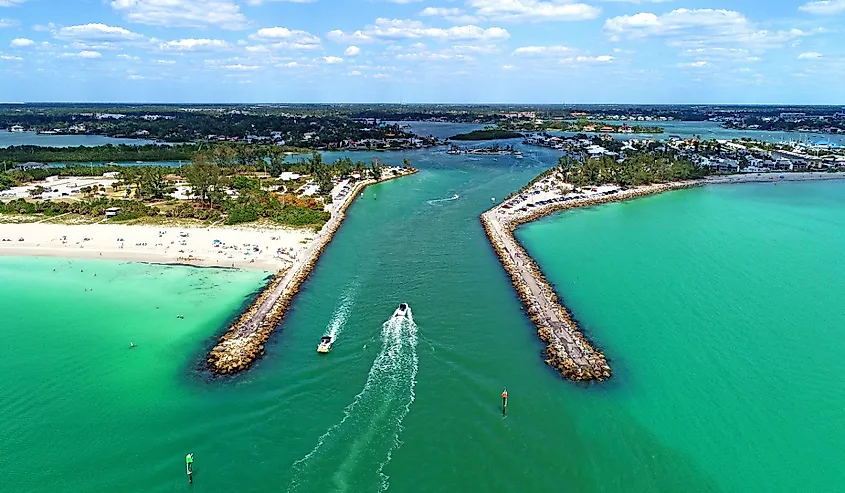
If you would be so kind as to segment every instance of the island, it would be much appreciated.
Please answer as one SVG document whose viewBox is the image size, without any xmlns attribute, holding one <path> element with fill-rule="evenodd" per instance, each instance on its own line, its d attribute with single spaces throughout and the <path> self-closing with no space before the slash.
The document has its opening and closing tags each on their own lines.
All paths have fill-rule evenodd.
<svg viewBox="0 0 845 493">
<path fill-rule="evenodd" d="M 518 157 L 522 157 L 522 152 L 509 145 L 502 147 L 495 145 L 489 147 L 477 148 L 464 148 L 452 145 L 446 154 L 451 155 L 464 155 L 468 154 L 477 155 L 514 155 Z"/>
<path fill-rule="evenodd" d="M 484 129 L 456 135 L 449 138 L 448 140 L 459 141 L 471 141 L 494 140 L 520 138 L 525 136 L 521 133 L 509 130 L 499 129 Z"/>
</svg>

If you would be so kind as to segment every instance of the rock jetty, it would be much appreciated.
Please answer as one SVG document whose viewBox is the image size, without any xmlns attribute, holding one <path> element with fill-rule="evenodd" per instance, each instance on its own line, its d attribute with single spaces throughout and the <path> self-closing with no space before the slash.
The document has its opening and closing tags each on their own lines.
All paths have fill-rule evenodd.
<svg viewBox="0 0 845 493">
<path fill-rule="evenodd" d="M 566 378 L 573 381 L 602 381 L 612 377 L 612 371 L 604 354 L 585 338 L 569 311 L 559 300 L 556 294 L 537 265 L 515 238 L 513 232 L 518 226 L 558 211 L 616 201 L 627 200 L 670 190 L 696 186 L 697 182 L 679 182 L 628 189 L 611 195 L 599 195 L 561 202 L 553 202 L 543 207 L 533 208 L 523 214 L 515 214 L 511 211 L 505 211 L 500 204 L 481 215 L 481 221 L 490 242 L 504 268 L 511 278 L 514 288 L 526 308 L 527 315 L 535 325 L 540 339 L 547 344 L 545 351 L 546 363 L 558 370 Z"/>
<path fill-rule="evenodd" d="M 281 322 L 293 299 L 317 263 L 320 256 L 341 226 L 347 209 L 364 189 L 370 185 L 396 178 L 417 173 L 417 169 L 409 168 L 394 176 L 387 177 L 377 181 L 372 179 L 358 182 L 347 196 L 302 255 L 291 267 L 278 273 L 256 299 L 219 339 L 207 356 L 206 361 L 208 368 L 214 375 L 232 375 L 249 369 L 255 361 L 265 354 L 265 344 L 274 330 Z"/>
</svg>

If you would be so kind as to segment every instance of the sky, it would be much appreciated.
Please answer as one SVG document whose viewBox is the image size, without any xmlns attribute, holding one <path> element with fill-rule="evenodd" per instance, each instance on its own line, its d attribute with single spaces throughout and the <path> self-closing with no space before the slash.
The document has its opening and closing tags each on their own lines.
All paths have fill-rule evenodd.
<svg viewBox="0 0 845 493">
<path fill-rule="evenodd" d="M 521 103 L 761 104 L 845 104 L 845 0 L 80 0 L 0 0 L 0 101 L 232 103 L 244 102 Z"/>
</svg>

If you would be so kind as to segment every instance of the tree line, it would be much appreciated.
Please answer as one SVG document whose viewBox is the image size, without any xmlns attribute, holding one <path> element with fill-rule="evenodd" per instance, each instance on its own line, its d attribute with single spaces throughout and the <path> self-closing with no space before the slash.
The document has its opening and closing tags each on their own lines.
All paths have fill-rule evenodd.
<svg viewBox="0 0 845 493">
<path fill-rule="evenodd" d="M 559 158 L 558 165 L 565 180 L 576 187 L 606 183 L 613 183 L 625 186 L 632 186 L 702 178 L 708 174 L 708 170 L 699 167 L 688 160 L 677 156 L 674 152 L 646 151 L 639 151 L 628 154 L 622 159 L 606 156 L 597 157 L 582 155 L 578 157 L 568 154 Z"/>
</svg>

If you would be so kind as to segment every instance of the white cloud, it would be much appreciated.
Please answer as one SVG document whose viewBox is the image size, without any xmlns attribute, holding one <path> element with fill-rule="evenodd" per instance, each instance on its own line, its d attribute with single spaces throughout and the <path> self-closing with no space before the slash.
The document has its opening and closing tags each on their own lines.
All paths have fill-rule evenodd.
<svg viewBox="0 0 845 493">
<path fill-rule="evenodd" d="M 188 38 L 186 39 L 176 40 L 160 43 L 159 47 L 163 50 L 182 51 L 206 51 L 220 49 L 226 49 L 230 47 L 229 43 L 225 41 L 217 39 L 198 39 Z"/>
<path fill-rule="evenodd" d="M 64 53 L 59 56 L 70 58 L 75 58 L 96 59 L 102 57 L 101 53 L 95 51 L 86 50 L 76 53 Z"/>
<path fill-rule="evenodd" d="M 117 55 L 117 58 L 127 60 L 131 60 L 136 61 L 141 59 L 137 56 L 133 56 L 126 54 L 121 54 Z"/>
<path fill-rule="evenodd" d="M 363 73 L 357 70 L 353 70 L 346 73 L 347 76 L 361 76 L 362 74 Z"/>
<path fill-rule="evenodd" d="M 0 28 L 4 28 L 13 27 L 18 25 L 18 21 L 12 19 L 0 18 Z"/>
<path fill-rule="evenodd" d="M 298 30 L 293 30 L 283 27 L 260 28 L 256 33 L 249 35 L 250 40 L 270 44 L 262 48 L 248 48 L 248 51 L 258 52 L 273 49 L 316 49 L 321 46 L 321 42 L 320 38 L 306 31 Z"/>
<path fill-rule="evenodd" d="M 481 20 L 476 16 L 467 14 L 463 9 L 457 8 L 433 7 L 427 7 L 418 13 L 420 16 L 431 17 L 441 17 L 450 22 L 459 23 L 476 23 Z"/>
<path fill-rule="evenodd" d="M 786 31 L 771 31 L 759 29 L 741 13 L 727 10 L 705 9 L 690 10 L 681 8 L 662 15 L 646 12 L 607 19 L 604 25 L 605 32 L 611 35 L 611 39 L 617 41 L 623 38 L 633 39 L 651 37 L 664 37 L 669 45 L 685 47 L 708 46 L 722 44 L 741 45 L 760 50 L 784 45 L 788 42 L 809 34 L 796 28 Z"/>
<path fill-rule="evenodd" d="M 374 41 L 373 38 L 367 35 L 361 30 L 350 33 L 346 33 L 341 30 L 333 30 L 327 33 L 327 37 L 331 40 L 338 43 L 351 42 L 370 42 Z"/>
<path fill-rule="evenodd" d="M 806 52 L 799 55 L 798 54 L 798 59 L 803 59 L 801 60 L 810 59 L 815 59 L 822 58 L 823 54 L 816 52 Z"/>
<path fill-rule="evenodd" d="M 328 64 L 338 64 L 344 62 L 343 58 L 332 56 L 325 56 L 324 58 L 323 56 L 323 61 Z"/>
<path fill-rule="evenodd" d="M 352 45 L 350 45 L 344 52 L 345 57 L 346 56 L 350 56 L 350 57 L 359 55 L 361 51 L 359 47 Z"/>
<path fill-rule="evenodd" d="M 609 55 L 593 56 L 581 56 L 566 58 L 561 60 L 561 63 L 599 63 L 597 64 L 609 63 L 613 61 L 614 57 Z"/>
<path fill-rule="evenodd" d="M 761 59 L 756 56 L 751 56 L 750 51 L 746 49 L 739 48 L 717 47 L 712 46 L 710 47 L 702 47 L 685 49 L 680 54 L 683 56 L 695 57 L 696 60 L 702 60 L 710 62 L 756 62 Z"/>
<path fill-rule="evenodd" d="M 177 61 L 172 60 L 160 59 L 156 60 L 153 60 L 153 63 L 160 65 L 175 65 Z"/>
<path fill-rule="evenodd" d="M 686 63 L 679 63 L 678 66 L 681 67 L 697 68 L 701 68 L 705 67 L 709 65 L 709 62 L 708 62 L 704 60 L 697 60 L 697 61 Z"/>
<path fill-rule="evenodd" d="M 143 40 L 145 36 L 133 32 L 121 27 L 107 25 L 100 23 L 89 23 L 89 24 L 69 26 L 61 28 L 53 33 L 54 37 L 58 39 L 75 41 L 87 43 L 109 43 L 130 42 Z"/>
<path fill-rule="evenodd" d="M 29 47 L 34 45 L 36 43 L 32 40 L 27 38 L 15 38 L 10 42 L 10 46 L 15 47 Z"/>
<path fill-rule="evenodd" d="M 425 51 L 416 51 L 418 52 L 402 53 L 395 56 L 399 60 L 411 60 L 438 61 L 461 60 L 468 58 L 464 55 L 446 51 L 437 52 Z"/>
<path fill-rule="evenodd" d="M 0 55 L 0 60 L 13 61 L 23 61 L 23 58 L 18 56 L 4 55 Z"/>
<path fill-rule="evenodd" d="M 565 0 L 552 0 L 548 1 L 532 0 L 468 0 L 468 5 L 475 9 L 475 14 L 491 21 L 521 21 L 534 22 L 557 21 L 574 21 L 595 19 L 601 14 L 601 9 L 582 3 L 571 3 Z"/>
<path fill-rule="evenodd" d="M 245 71 L 252 71 L 259 70 L 261 67 L 257 65 L 231 64 L 233 65 L 224 65 L 222 68 L 230 70 Z"/>
<path fill-rule="evenodd" d="M 520 47 L 514 50 L 512 55 L 532 55 L 555 54 L 577 51 L 577 50 L 561 45 L 554 45 L 550 46 L 528 46 Z"/>
<path fill-rule="evenodd" d="M 503 65 L 501 68 L 506 71 L 513 70 L 515 67 L 512 65 Z"/>
<path fill-rule="evenodd" d="M 419 39 L 428 38 L 443 41 L 465 41 L 469 40 L 484 41 L 496 41 L 508 39 L 510 35 L 505 29 L 498 27 L 482 28 L 475 25 L 454 26 L 449 28 L 441 28 L 427 27 L 421 21 L 378 18 L 373 25 L 367 26 L 364 30 L 360 30 L 347 34 L 340 30 L 330 31 L 327 36 L 334 41 L 341 42 L 355 41 L 360 42 L 383 41 L 392 41 L 404 39 Z"/>
<path fill-rule="evenodd" d="M 0 0 L 0 7 L 13 7 L 21 4 L 27 1 L 28 0 Z"/>
<path fill-rule="evenodd" d="M 822 0 L 820 1 L 813 1 L 805 4 L 799 7 L 799 10 L 814 14 L 837 14 L 845 12 L 845 0 Z"/>
<path fill-rule="evenodd" d="M 112 0 L 110 4 L 113 9 L 122 14 L 128 21 L 144 24 L 172 27 L 192 27 L 211 26 L 226 29 L 243 29 L 249 23 L 238 5 L 232 0 Z"/>
</svg>

